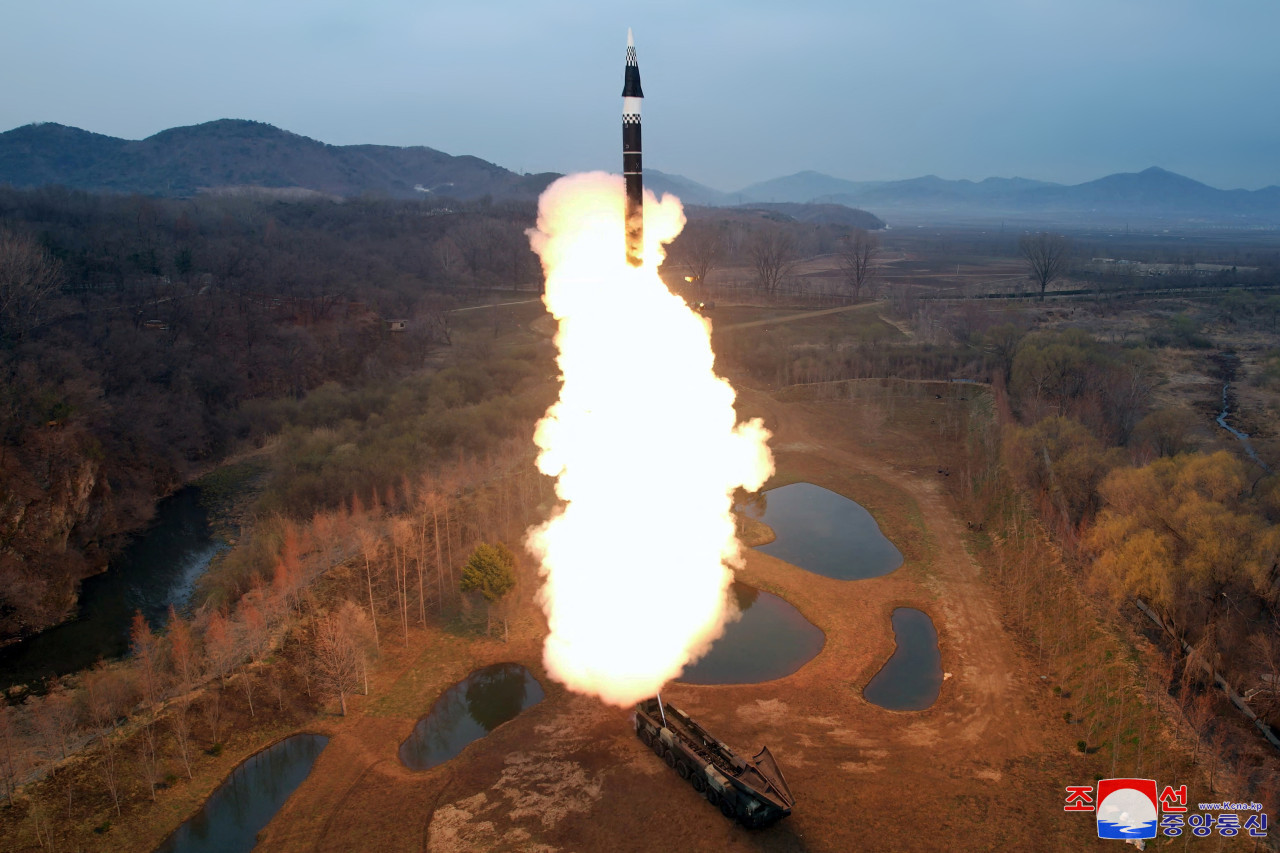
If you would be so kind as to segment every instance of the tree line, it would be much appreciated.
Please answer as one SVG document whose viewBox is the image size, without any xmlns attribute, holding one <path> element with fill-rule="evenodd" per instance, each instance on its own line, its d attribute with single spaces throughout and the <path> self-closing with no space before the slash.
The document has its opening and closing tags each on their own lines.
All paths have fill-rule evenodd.
<svg viewBox="0 0 1280 853">
<path fill-rule="evenodd" d="M 0 188 L 0 562 L 0 640 L 59 622 L 74 608 L 78 579 L 101 568 L 124 535 L 146 523 L 158 497 L 169 493 L 254 430 L 252 401 L 301 396 L 327 382 L 355 384 L 395 376 L 421 366 L 426 355 L 450 343 L 449 307 L 468 292 L 488 287 L 537 289 L 538 267 L 522 232 L 534 218 L 532 204 L 421 203 L 372 200 L 287 202 L 224 196 L 177 200 L 88 194 L 54 188 L 26 191 Z M 404 331 L 388 331 L 388 318 L 408 320 Z"/>
<path fill-rule="evenodd" d="M 534 468 L 528 447 L 511 443 L 480 457 L 469 457 L 407 478 L 383 492 L 353 493 L 339 507 L 318 510 L 303 521 L 272 514 L 259 522 L 238 549 L 251 557 L 253 569 L 246 578 L 234 564 L 214 571 L 233 576 L 214 579 L 222 591 L 189 615 L 173 611 L 163 629 L 154 631 L 139 612 L 133 621 L 129 657 L 53 682 L 17 703 L 0 706 L 0 790 L 15 807 L 5 814 L 10 833 L 22 827 L 44 848 L 91 825 L 108 832 L 112 821 L 130 818 L 156 797 L 157 789 L 193 778 L 201 763 L 216 757 L 234 733 L 299 722 L 327 706 L 345 715 L 351 695 L 368 692 L 368 677 L 386 644 L 409 645 L 420 628 L 459 622 L 490 634 L 495 620 L 505 626 L 517 598 L 529 599 L 537 577 L 513 553 L 524 530 L 555 500 L 549 481 Z"/>
</svg>

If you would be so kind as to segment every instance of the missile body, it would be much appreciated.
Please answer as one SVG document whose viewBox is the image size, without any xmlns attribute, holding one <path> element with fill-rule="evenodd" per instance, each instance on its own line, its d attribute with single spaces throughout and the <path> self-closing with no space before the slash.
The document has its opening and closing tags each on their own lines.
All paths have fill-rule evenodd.
<svg viewBox="0 0 1280 853">
<path fill-rule="evenodd" d="M 641 132 L 641 102 L 643 95 L 632 33 L 628 30 L 623 100 L 622 132 L 623 138 L 623 169 L 626 193 L 626 256 L 629 265 L 639 267 L 642 263 L 643 233 L 643 188 Z"/>
</svg>

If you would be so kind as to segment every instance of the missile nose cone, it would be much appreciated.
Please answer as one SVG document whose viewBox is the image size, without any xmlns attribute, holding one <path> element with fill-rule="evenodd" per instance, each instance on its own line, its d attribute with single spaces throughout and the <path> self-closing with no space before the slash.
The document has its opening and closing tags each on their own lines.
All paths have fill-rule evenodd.
<svg viewBox="0 0 1280 853">
<path fill-rule="evenodd" d="M 634 40 L 631 29 L 629 27 L 625 70 L 624 89 L 622 94 L 623 98 L 643 98 L 643 93 L 641 88 L 640 77 L 634 44 Z"/>
</svg>

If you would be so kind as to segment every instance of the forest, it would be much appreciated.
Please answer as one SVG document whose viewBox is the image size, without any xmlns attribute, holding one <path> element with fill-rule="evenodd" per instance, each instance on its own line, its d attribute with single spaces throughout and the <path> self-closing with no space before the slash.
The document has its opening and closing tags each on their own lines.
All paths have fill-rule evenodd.
<svg viewBox="0 0 1280 853">
<path fill-rule="evenodd" d="M 537 288 L 537 267 L 523 234 L 532 208 L 482 205 L 456 210 L 393 202 L 284 204 L 229 197 L 176 201 L 85 194 L 54 189 L 21 192 L 0 189 L 0 426 L 3 430 L 0 507 L 0 638 L 12 637 L 64 619 L 74 605 L 77 580 L 101 569 L 121 538 L 147 521 L 157 498 L 172 492 L 262 427 L 251 401 L 297 399 L 327 383 L 371 385 L 421 365 L 427 354 L 449 341 L 447 310 L 469 287 Z M 403 330 L 389 331 L 390 319 L 406 320 Z"/>
<path fill-rule="evenodd" d="M 558 389 L 553 345 L 539 324 L 540 270 L 524 236 L 535 210 L 524 202 L 283 201 L 230 196 L 175 200 L 0 189 L 0 636 L 11 639 L 65 619 L 75 608 L 77 585 L 150 517 L 157 499 L 188 483 L 255 482 L 240 498 L 241 535 L 200 582 L 197 605 L 157 626 L 135 618 L 128 658 L 14 692 L 0 714 L 0 768 L 11 827 L 48 849 L 142 816 L 159 791 L 226 770 L 222 751 L 337 712 L 422 631 L 442 628 L 467 636 L 501 636 L 538 581 L 519 545 L 523 531 L 556 505 L 550 481 L 534 470 L 530 433 Z M 1280 440 L 1264 421 L 1280 390 L 1279 300 L 1266 285 L 1274 254 L 1249 255 L 1255 269 L 1229 279 L 1186 278 L 1203 296 L 1124 299 L 1148 281 L 1091 272 L 1085 257 L 1097 249 L 1079 236 L 1060 289 L 1093 293 L 1045 301 L 972 298 L 938 284 L 934 271 L 972 260 L 1022 270 L 1015 237 L 877 235 L 847 226 L 797 221 L 771 211 L 694 212 L 663 273 L 691 301 L 707 299 L 718 369 L 739 384 L 781 395 L 853 393 L 859 382 L 964 382 L 990 390 L 965 399 L 964 455 L 938 471 L 970 520 L 970 547 L 989 564 L 989 581 L 1006 594 L 1006 619 L 1040 661 L 1065 660 L 1096 618 L 1149 630 L 1130 603 L 1141 599 L 1207 667 L 1250 696 L 1261 718 L 1275 724 L 1280 658 Z M 1150 677 L 1205 741 L 1237 759 L 1207 674 L 1171 645 L 1167 670 Z M 1135 749 L 1119 737 L 1131 707 L 1088 699 L 1081 751 Z M 1255 443 L 1256 462 L 1213 422 L 1226 386 Z M 1111 695 L 1116 685 L 1082 670 L 1075 674 L 1082 697 Z M 828 305 L 842 312 L 771 325 L 775 319 Z M 1209 244 L 1200 257 L 1220 261 L 1221 248 Z"/>
</svg>

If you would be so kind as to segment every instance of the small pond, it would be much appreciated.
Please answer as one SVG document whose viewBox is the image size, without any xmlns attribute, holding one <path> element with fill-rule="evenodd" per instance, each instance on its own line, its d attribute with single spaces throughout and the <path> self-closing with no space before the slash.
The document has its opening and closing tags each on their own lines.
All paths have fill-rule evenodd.
<svg viewBox="0 0 1280 853">
<path fill-rule="evenodd" d="M 820 652 L 825 642 L 825 635 L 784 598 L 735 581 L 732 590 L 742 614 L 742 618 L 727 625 L 724 635 L 716 641 L 706 656 L 685 670 L 678 680 L 694 684 L 737 684 L 765 682 L 786 676 L 794 672 Z"/>
<path fill-rule="evenodd" d="M 130 624 L 135 611 L 140 609 L 154 629 L 164 625 L 170 605 L 182 612 L 189 604 L 195 585 L 215 555 L 226 546 L 213 535 L 198 487 L 189 487 L 158 503 L 156 517 L 148 529 L 140 533 L 112 560 L 106 572 L 86 578 L 81 586 L 77 617 L 0 650 L 0 687 L 20 683 L 34 684 L 47 677 L 58 676 L 92 666 L 99 658 L 115 658 L 127 652 Z"/>
<path fill-rule="evenodd" d="M 213 793 L 198 813 L 186 821 L 156 849 L 156 853 L 247 853 L 255 847 L 258 833 L 265 827 L 310 772 L 315 761 L 328 742 L 326 735 L 302 734 L 287 738 L 246 760 Z"/>
<path fill-rule="evenodd" d="M 843 580 L 867 579 L 887 574 L 903 564 L 903 555 L 883 534 L 871 514 L 859 504 L 830 490 L 808 483 L 796 483 L 760 493 L 740 507 L 742 511 L 770 526 L 776 535 L 774 542 L 756 547 L 760 551 L 817 574 Z"/>
<path fill-rule="evenodd" d="M 896 645 L 893 655 L 864 688 L 863 695 L 868 701 L 887 709 L 909 711 L 928 709 L 937 700 L 943 679 L 937 633 L 930 617 L 920 610 L 902 607 L 894 610 L 892 616 Z"/>
<path fill-rule="evenodd" d="M 400 759 L 410 769 L 423 770 L 436 766 L 459 754 L 466 745 L 484 736 L 525 709 L 541 701 L 544 695 L 541 685 L 525 667 L 511 663 L 492 665 L 476 671 L 461 682 L 448 689 L 435 704 L 427 716 L 419 720 L 410 736 L 399 748 Z"/>
</svg>

